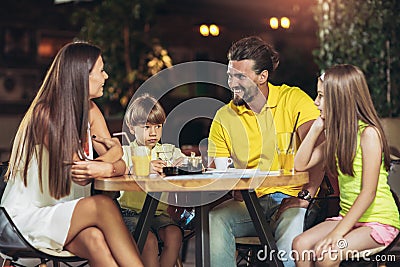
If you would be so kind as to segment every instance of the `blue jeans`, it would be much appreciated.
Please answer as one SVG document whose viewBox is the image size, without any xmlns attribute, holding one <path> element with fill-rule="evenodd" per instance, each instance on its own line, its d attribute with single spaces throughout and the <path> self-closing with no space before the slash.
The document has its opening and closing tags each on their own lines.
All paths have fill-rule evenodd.
<svg viewBox="0 0 400 267">
<path fill-rule="evenodd" d="M 210 257 L 211 267 L 218 267 L 222 266 L 227 267 L 236 266 L 235 251 L 235 237 L 252 236 L 257 236 L 253 223 L 244 202 L 229 200 L 214 208 L 210 213 Z M 303 232 L 303 225 L 306 209 L 302 208 L 291 208 L 282 213 L 278 220 L 274 220 L 274 215 L 278 208 L 283 198 L 290 197 L 280 192 L 262 196 L 259 201 L 272 228 L 277 246 L 279 251 L 284 251 L 286 255 L 278 254 L 281 258 L 285 267 L 295 267 L 294 261 L 290 259 L 289 254 L 292 248 L 292 242 L 295 237 Z"/>
</svg>

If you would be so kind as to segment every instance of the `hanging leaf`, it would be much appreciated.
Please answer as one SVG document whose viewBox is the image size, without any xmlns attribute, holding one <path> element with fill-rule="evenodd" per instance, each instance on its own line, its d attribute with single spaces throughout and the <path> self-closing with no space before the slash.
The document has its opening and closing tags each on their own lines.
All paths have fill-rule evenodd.
<svg viewBox="0 0 400 267">
<path fill-rule="evenodd" d="M 347 63 L 356 65 L 364 71 L 375 106 L 380 116 L 400 116 L 400 110 L 400 69 L 400 26 L 400 17 L 397 13 L 400 8 L 400 1 L 394 0 L 370 0 L 366 1 L 350 0 L 317 0 L 316 6 L 313 8 L 314 18 L 318 25 L 317 37 L 320 42 L 320 47 L 313 52 L 315 61 L 322 70 L 335 64 Z"/>
<path fill-rule="evenodd" d="M 167 52 L 161 45 L 157 37 L 150 34 L 148 30 L 153 21 L 156 8 L 165 0 L 104 0 L 100 1 L 89 10 L 85 6 L 77 10 L 71 17 L 74 23 L 84 25 L 79 34 L 80 39 L 91 42 L 101 47 L 106 70 L 109 74 L 109 78 L 106 83 L 103 97 L 99 101 L 104 105 L 114 106 L 112 113 L 123 113 L 127 103 L 135 91 L 146 79 L 150 77 L 146 59 L 147 55 L 153 53 L 155 45 L 161 47 L 163 51 Z M 161 70 L 164 66 L 157 65 L 157 71 Z M 151 70 L 151 75 L 155 72 Z"/>
</svg>

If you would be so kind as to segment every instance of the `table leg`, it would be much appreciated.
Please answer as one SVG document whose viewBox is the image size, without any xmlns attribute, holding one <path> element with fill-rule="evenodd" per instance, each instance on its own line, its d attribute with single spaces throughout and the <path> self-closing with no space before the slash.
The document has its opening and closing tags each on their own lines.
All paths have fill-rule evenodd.
<svg viewBox="0 0 400 267">
<path fill-rule="evenodd" d="M 278 257 L 278 250 L 271 230 L 269 225 L 267 221 L 263 210 L 254 191 L 240 190 L 249 213 L 251 217 L 257 233 L 260 239 L 263 248 L 266 248 L 265 255 L 262 255 L 268 258 L 266 259 L 272 261 L 276 267 L 283 267 L 283 263 Z"/>
<path fill-rule="evenodd" d="M 210 253 L 209 230 L 209 212 L 210 208 L 209 203 L 201 206 L 195 207 L 195 232 L 196 232 L 195 236 L 195 240 L 196 254 L 195 253 L 196 261 L 196 267 L 210 267 Z"/>
<path fill-rule="evenodd" d="M 134 237 L 137 243 L 140 253 L 143 251 L 144 245 L 147 238 L 148 233 L 150 229 L 151 224 L 155 214 L 156 209 L 158 205 L 160 196 L 161 196 L 161 192 L 156 192 L 158 193 L 147 193 L 145 202 L 144 202 L 142 210 L 134 233 Z"/>
</svg>

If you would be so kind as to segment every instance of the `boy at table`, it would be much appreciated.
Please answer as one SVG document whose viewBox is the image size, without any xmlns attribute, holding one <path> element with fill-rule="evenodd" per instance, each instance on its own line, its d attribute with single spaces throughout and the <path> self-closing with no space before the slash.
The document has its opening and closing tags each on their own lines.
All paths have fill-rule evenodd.
<svg viewBox="0 0 400 267">
<path fill-rule="evenodd" d="M 143 94 L 134 100 L 129 106 L 125 116 L 126 121 L 131 133 L 135 135 L 135 140 L 128 146 L 123 146 L 124 154 L 123 158 L 127 166 L 127 171 L 132 167 L 130 146 L 146 145 L 151 148 L 151 173 L 162 173 L 163 169 L 167 164 L 165 161 L 158 159 L 156 151 L 162 150 L 162 146 L 159 142 L 162 135 L 162 126 L 166 119 L 166 115 L 162 107 L 156 99 L 147 94 Z M 168 205 L 160 201 L 151 227 L 152 231 L 148 235 L 142 254 L 142 260 L 146 266 L 152 266 L 171 267 L 175 266 L 182 242 L 182 231 L 176 222 L 171 219 L 167 211 Z M 132 192 L 124 191 L 118 200 L 121 207 L 123 218 L 130 232 L 134 233 L 146 196 L 146 192 Z M 185 155 L 179 150 L 181 149 L 174 147 L 173 158 L 174 163 L 179 162 Z M 163 242 L 163 246 L 159 260 L 158 257 L 159 253 L 158 244 L 159 239 Z"/>
<path fill-rule="evenodd" d="M 218 110 L 212 123 L 209 135 L 209 141 L 208 154 L 210 163 L 216 157 L 229 157 L 233 159 L 235 168 L 247 169 L 278 170 L 278 164 L 274 144 L 275 132 L 292 132 L 295 127 L 296 138 L 303 140 L 314 120 L 319 116 L 319 112 L 315 107 L 311 98 L 299 88 L 285 85 L 276 86 L 268 82 L 269 77 L 279 64 L 278 53 L 268 44 L 258 37 L 250 37 L 239 40 L 232 45 L 228 53 L 228 84 L 233 93 L 233 100 Z M 307 185 L 258 188 L 256 192 L 266 217 L 272 228 L 281 259 L 286 267 L 295 265 L 289 254 L 291 251 L 293 239 L 303 231 L 303 223 L 308 201 L 316 192 L 323 178 L 322 166 L 318 165 L 309 171 L 310 181 Z M 255 236 L 256 232 L 249 214 L 239 192 L 234 192 L 234 199 L 226 201 L 213 209 L 210 214 L 210 259 L 212 267 L 225 266 L 236 266 L 235 257 L 235 237 Z"/>
</svg>

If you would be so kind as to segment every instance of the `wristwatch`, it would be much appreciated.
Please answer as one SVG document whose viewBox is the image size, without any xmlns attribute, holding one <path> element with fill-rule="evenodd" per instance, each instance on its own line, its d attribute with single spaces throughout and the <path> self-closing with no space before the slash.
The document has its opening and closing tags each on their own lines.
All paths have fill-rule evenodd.
<svg viewBox="0 0 400 267">
<path fill-rule="evenodd" d="M 312 197 L 309 191 L 304 189 L 299 192 L 297 197 L 301 199 L 306 200 L 309 202 L 311 201 Z"/>
</svg>

